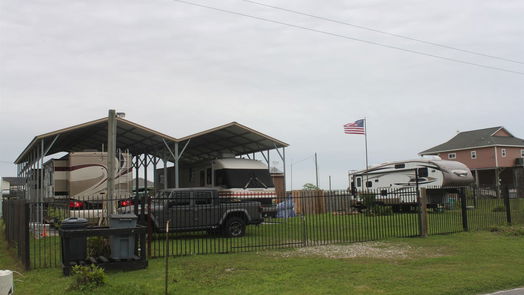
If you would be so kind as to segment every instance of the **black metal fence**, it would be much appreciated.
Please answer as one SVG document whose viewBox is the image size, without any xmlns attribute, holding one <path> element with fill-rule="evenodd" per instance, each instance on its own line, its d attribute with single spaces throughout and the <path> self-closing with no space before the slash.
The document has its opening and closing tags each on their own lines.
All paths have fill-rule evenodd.
<svg viewBox="0 0 524 295">
<path fill-rule="evenodd" d="M 146 249 L 149 257 L 161 257 L 166 255 L 184 255 L 239 252 L 274 248 L 297 247 L 378 240 L 394 237 L 413 237 L 485 229 L 494 226 L 510 224 L 524 224 L 524 196 L 517 195 L 516 190 L 505 188 L 498 193 L 493 189 L 457 188 L 430 188 L 418 190 L 414 187 L 399 189 L 377 189 L 354 195 L 347 191 L 294 191 L 281 198 L 268 199 L 266 195 L 250 195 L 256 202 L 238 198 L 217 197 L 202 190 L 184 193 L 159 195 L 153 198 L 143 196 L 135 199 L 117 198 L 113 200 L 106 200 L 97 195 L 80 201 L 57 200 L 26 204 L 25 226 L 20 226 L 28 241 L 24 246 L 23 255 L 31 268 L 54 267 L 60 265 L 60 242 L 57 229 L 60 221 L 68 217 L 82 217 L 97 225 L 106 223 L 106 210 L 113 208 L 119 213 L 136 212 L 140 223 L 148 226 Z M 4 222 L 8 228 L 14 228 L 14 208 L 10 201 L 4 201 Z M 168 220 L 170 231 L 166 234 Z"/>
<path fill-rule="evenodd" d="M 17 257 L 19 258 L 25 269 L 30 269 L 30 262 L 29 251 L 30 242 L 28 230 L 29 226 L 29 206 L 24 200 L 2 200 L 2 216 L 5 227 L 4 234 L 5 232 L 5 239 L 8 243 L 9 247 L 12 247 L 16 248 Z"/>
</svg>

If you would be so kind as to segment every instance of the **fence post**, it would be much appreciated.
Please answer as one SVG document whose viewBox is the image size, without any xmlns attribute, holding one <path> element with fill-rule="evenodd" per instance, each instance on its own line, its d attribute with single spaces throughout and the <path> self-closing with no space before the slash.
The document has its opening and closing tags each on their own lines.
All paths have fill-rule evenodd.
<svg viewBox="0 0 524 295">
<path fill-rule="evenodd" d="M 145 200 L 147 200 L 147 213 L 148 211 L 147 218 L 147 229 L 148 227 L 147 234 L 147 254 L 150 259 L 152 255 L 152 246 L 151 248 L 152 240 L 153 226 L 151 214 L 151 199 L 148 195 L 147 197 L 146 195 Z M 165 253 L 166 257 L 170 253 Z M 144 216 L 141 217 L 144 218 Z M 168 235 L 168 233 L 165 234 Z M 143 206 L 144 207 L 145 203 Z"/>
<path fill-rule="evenodd" d="M 423 237 L 427 237 L 428 235 L 428 225 L 427 204 L 427 193 L 426 188 L 420 188 L 417 192 L 418 196 L 419 212 L 419 228 L 420 236 Z"/>
<path fill-rule="evenodd" d="M 459 194 L 461 201 L 462 220 L 463 226 L 463 230 L 465 231 L 469 231 L 468 219 L 467 210 L 467 200 L 464 188 L 460 188 L 459 190 Z"/>
<path fill-rule="evenodd" d="M 504 204 L 506 211 L 507 224 L 510 225 L 512 224 L 511 212 L 509 196 L 509 188 L 508 186 L 504 186 L 503 188 L 503 192 Z"/>
<path fill-rule="evenodd" d="M 30 246 L 29 227 L 30 207 L 29 203 L 25 202 L 23 208 L 24 212 L 23 234 L 23 255 L 22 259 L 24 266 L 25 270 L 29 270 L 30 268 Z"/>
</svg>

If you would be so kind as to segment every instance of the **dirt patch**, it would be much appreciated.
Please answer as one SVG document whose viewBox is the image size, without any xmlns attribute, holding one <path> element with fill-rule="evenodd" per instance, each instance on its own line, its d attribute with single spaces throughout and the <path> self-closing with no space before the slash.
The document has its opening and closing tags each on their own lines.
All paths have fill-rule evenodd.
<svg viewBox="0 0 524 295">
<path fill-rule="evenodd" d="M 417 248 L 409 245 L 388 243 L 384 242 L 367 242 L 363 243 L 357 243 L 345 245 L 334 245 L 316 246 L 300 248 L 291 251 L 273 252 L 270 254 L 273 256 L 288 257 L 322 257 L 334 259 L 359 258 L 359 257 L 388 259 L 404 259 L 424 257 L 437 257 L 444 256 L 444 251 L 441 249 L 432 249 L 430 253 L 426 252 L 421 248 Z"/>
</svg>

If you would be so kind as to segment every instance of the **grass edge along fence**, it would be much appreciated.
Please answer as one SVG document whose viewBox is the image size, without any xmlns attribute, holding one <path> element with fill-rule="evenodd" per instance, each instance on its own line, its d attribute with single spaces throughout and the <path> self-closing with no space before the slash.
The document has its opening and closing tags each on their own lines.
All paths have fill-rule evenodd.
<svg viewBox="0 0 524 295">
<path fill-rule="evenodd" d="M 218 230 L 174 232 L 169 234 L 169 246 L 164 245 L 166 234 L 158 230 L 147 214 L 148 210 L 137 210 L 140 221 L 149 226 L 148 233 L 147 252 L 151 258 L 172 255 L 178 256 L 186 255 L 242 252 L 281 248 L 288 248 L 379 240 L 394 237 L 409 237 L 451 233 L 463 231 L 485 229 L 495 226 L 509 224 L 524 224 L 524 196 L 516 196 L 509 188 L 502 189 L 502 194 L 498 194 L 492 189 L 454 188 L 431 188 L 418 191 L 413 186 L 402 190 L 384 189 L 371 190 L 356 197 L 346 190 L 332 191 L 298 191 L 288 192 L 286 197 L 281 197 L 274 200 L 277 207 L 277 215 L 273 217 L 265 217 L 263 224 L 246 226 L 245 233 L 239 237 L 226 237 Z M 75 206 L 63 201 L 51 201 L 44 204 L 17 200 L 4 200 L 3 215 L 7 239 L 11 247 L 17 247 L 20 259 L 27 268 L 35 268 L 56 267 L 61 265 L 60 240 L 56 229 L 58 220 L 76 215 Z M 32 213 L 43 208 L 46 224 L 39 224 L 30 220 Z M 203 213 L 207 203 L 195 201 L 203 207 L 193 209 L 201 213 L 199 219 L 209 219 L 212 213 Z M 92 216 L 86 217 L 97 217 L 98 207 L 85 208 Z M 13 214 L 17 209 L 21 205 L 24 209 L 25 214 Z M 131 204 L 136 209 L 142 205 Z M 191 215 L 188 220 L 192 220 L 196 217 Z M 121 200 L 117 204 L 127 204 Z"/>
</svg>

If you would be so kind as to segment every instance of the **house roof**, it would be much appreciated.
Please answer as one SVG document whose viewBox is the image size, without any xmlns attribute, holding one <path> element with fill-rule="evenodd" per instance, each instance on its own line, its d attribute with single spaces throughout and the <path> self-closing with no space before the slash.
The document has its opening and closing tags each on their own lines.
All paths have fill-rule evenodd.
<svg viewBox="0 0 524 295">
<path fill-rule="evenodd" d="M 9 186 L 16 186 L 23 185 L 26 183 L 26 179 L 22 177 L 2 177 L 2 180 L 7 182 L 11 185 Z"/>
<path fill-rule="evenodd" d="M 524 147 L 524 140 L 519 138 L 515 137 L 500 125 L 499 127 L 495 127 L 461 132 L 446 142 L 426 150 L 419 153 L 419 155 L 434 155 L 443 152 L 474 148 L 496 146 L 511 146 Z M 500 132 L 498 131 L 503 131 L 503 133 L 507 133 L 507 136 L 494 135 Z"/>
</svg>

